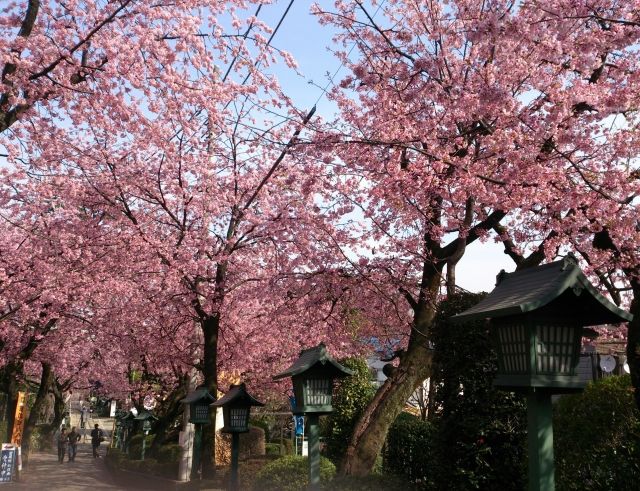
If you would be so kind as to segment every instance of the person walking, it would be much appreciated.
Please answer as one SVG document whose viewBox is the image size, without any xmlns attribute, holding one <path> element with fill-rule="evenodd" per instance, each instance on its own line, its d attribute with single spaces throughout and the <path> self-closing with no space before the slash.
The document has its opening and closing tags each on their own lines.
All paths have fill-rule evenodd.
<svg viewBox="0 0 640 491">
<path fill-rule="evenodd" d="M 68 436 L 66 432 L 66 428 L 62 427 L 58 436 L 57 444 L 58 450 L 58 457 L 59 463 L 63 463 L 65 454 L 67 450 Z"/>
<path fill-rule="evenodd" d="M 96 423 L 94 428 L 91 432 L 91 441 L 93 452 L 93 457 L 96 458 L 100 457 L 99 452 L 99 447 L 101 442 L 104 441 L 104 436 L 103 431 L 99 428 L 99 424 Z"/>
<path fill-rule="evenodd" d="M 68 435 L 68 462 L 74 462 L 76 457 L 77 449 L 77 444 L 81 437 L 79 433 L 76 432 L 76 427 L 72 427 L 71 431 Z"/>
<path fill-rule="evenodd" d="M 81 429 L 85 429 L 86 428 L 87 416 L 88 412 L 86 407 L 83 404 L 80 411 L 80 417 L 81 415 L 80 421 L 80 425 Z"/>
</svg>

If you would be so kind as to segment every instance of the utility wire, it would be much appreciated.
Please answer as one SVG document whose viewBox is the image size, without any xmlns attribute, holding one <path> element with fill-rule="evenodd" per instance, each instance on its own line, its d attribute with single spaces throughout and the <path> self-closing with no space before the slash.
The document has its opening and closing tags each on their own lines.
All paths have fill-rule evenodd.
<svg viewBox="0 0 640 491">
<path fill-rule="evenodd" d="M 341 69 L 343 68 L 345 61 L 342 61 L 338 67 L 332 75 L 330 75 L 329 80 L 325 86 L 321 90 L 321 92 L 314 104 L 315 107 L 326 93 L 330 85 L 334 85 L 334 79 Z M 386 2 L 386 0 L 383 0 L 378 7 L 374 13 L 372 17 L 373 19 L 377 15 Z M 347 60 L 357 45 L 357 41 L 354 41 L 351 47 L 346 56 Z"/>
</svg>

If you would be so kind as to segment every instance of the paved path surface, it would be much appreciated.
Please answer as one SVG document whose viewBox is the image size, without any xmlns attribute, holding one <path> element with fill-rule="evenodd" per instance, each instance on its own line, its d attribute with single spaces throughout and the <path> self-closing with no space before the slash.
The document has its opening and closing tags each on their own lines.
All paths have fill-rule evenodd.
<svg viewBox="0 0 640 491">
<path fill-rule="evenodd" d="M 90 445 L 80 443 L 78 447 L 78 452 L 74 462 L 68 462 L 66 455 L 64 463 L 59 463 L 55 453 L 35 453 L 31 456 L 28 467 L 24 468 L 22 474 L 20 482 L 1 485 L 1 490 L 58 491 L 108 491 L 123 490 L 123 488 L 114 484 L 104 464 L 105 446 L 101 448 L 101 458 L 93 459 Z"/>
</svg>

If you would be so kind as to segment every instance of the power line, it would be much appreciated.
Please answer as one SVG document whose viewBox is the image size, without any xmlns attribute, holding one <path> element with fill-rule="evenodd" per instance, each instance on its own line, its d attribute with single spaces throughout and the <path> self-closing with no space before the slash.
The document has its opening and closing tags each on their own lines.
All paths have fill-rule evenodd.
<svg viewBox="0 0 640 491">
<path fill-rule="evenodd" d="M 326 93 L 330 85 L 334 84 L 334 79 L 341 69 L 343 68 L 345 61 L 342 61 L 338 67 L 333 74 L 329 78 L 329 80 L 325 86 L 321 90 L 321 92 L 314 104 L 315 107 Z M 386 0 L 383 0 L 378 7 L 374 13 L 371 19 L 375 18 L 375 17 L 386 2 Z M 345 58 L 348 59 L 354 49 L 357 45 L 357 41 L 354 41 L 350 49 Z"/>
</svg>

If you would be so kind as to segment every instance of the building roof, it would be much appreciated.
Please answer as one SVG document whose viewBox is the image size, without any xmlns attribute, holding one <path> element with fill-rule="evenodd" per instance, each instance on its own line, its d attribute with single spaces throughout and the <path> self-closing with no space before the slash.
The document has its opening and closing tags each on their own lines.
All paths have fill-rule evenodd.
<svg viewBox="0 0 640 491">
<path fill-rule="evenodd" d="M 501 272 L 498 276 L 496 287 L 491 293 L 475 306 L 451 318 L 451 322 L 464 322 L 519 315 L 535 311 L 540 314 L 563 318 L 584 326 L 599 325 L 609 323 L 616 323 L 633 320 L 632 314 L 619 308 L 600 294 L 583 273 L 573 255 L 568 255 L 564 259 L 536 267 L 510 273 Z"/>
<path fill-rule="evenodd" d="M 330 356 L 327 351 L 324 343 L 320 343 L 318 346 L 301 351 L 300 356 L 290 367 L 283 372 L 274 376 L 272 380 L 278 380 L 300 374 L 316 366 L 322 367 L 335 377 L 339 377 L 353 374 L 353 371 L 341 365 Z"/>
</svg>

